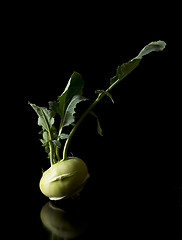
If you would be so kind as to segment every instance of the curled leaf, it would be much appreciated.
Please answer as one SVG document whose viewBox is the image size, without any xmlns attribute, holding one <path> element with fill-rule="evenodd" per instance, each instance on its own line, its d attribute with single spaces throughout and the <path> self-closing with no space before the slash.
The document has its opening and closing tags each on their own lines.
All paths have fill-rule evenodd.
<svg viewBox="0 0 182 240">
<path fill-rule="evenodd" d="M 63 123 L 63 127 L 71 125 L 73 122 L 74 124 L 75 118 L 75 108 L 76 106 L 79 102 L 88 100 L 88 99 L 80 95 L 75 95 L 70 102 L 65 112 L 64 120 Z"/>
<path fill-rule="evenodd" d="M 103 93 L 108 96 L 111 100 L 114 105 L 114 101 L 112 95 L 108 92 L 104 90 L 96 90 L 95 93 L 102 94 Z"/>
<path fill-rule="evenodd" d="M 41 130 L 40 135 L 41 133 L 43 138 L 41 139 L 40 140 L 42 144 L 45 148 L 46 154 L 47 152 L 49 157 L 53 162 L 53 158 L 54 154 L 52 150 L 53 150 L 52 141 L 54 139 L 58 136 L 57 135 L 56 129 L 53 124 L 54 124 L 54 115 L 55 113 L 50 110 L 46 109 L 48 108 L 42 107 L 36 106 L 36 105 L 29 102 L 29 103 L 33 109 L 34 109 L 38 116 L 38 125 L 42 127 L 42 132 Z M 51 151 L 51 156 L 50 154 Z"/>
<path fill-rule="evenodd" d="M 142 57 L 154 51 L 161 51 L 165 48 L 166 44 L 164 41 L 159 40 L 159 41 L 149 43 L 149 44 L 145 46 L 135 58 L 130 61 L 137 59 L 142 59 Z"/>
<path fill-rule="evenodd" d="M 95 117 L 97 122 L 97 133 L 101 136 L 103 136 L 102 131 L 101 125 L 98 117 L 93 111 L 88 112 Z"/>
<path fill-rule="evenodd" d="M 111 85 L 114 84 L 117 80 L 117 84 L 118 83 L 122 80 L 131 72 L 138 66 L 140 62 L 143 57 L 144 56 L 152 52 L 157 51 L 161 51 L 165 48 L 166 44 L 164 41 L 159 41 L 153 42 L 150 43 L 143 48 L 136 57 L 129 61 L 130 62 L 124 63 L 116 69 L 116 74 L 112 79 L 111 77 L 110 82 Z"/>
<path fill-rule="evenodd" d="M 68 138 L 70 136 L 67 134 L 62 133 L 59 137 L 59 139 L 63 140 Z"/>
<path fill-rule="evenodd" d="M 44 131 L 45 129 L 48 133 L 52 127 L 54 123 L 54 114 L 53 112 L 49 110 L 44 107 L 42 107 L 36 106 L 36 105 L 29 102 L 29 103 L 33 109 L 34 109 L 38 116 L 38 124 L 40 127 L 41 125 Z"/>
<path fill-rule="evenodd" d="M 65 111 L 74 95 L 82 95 L 83 85 L 84 87 L 84 82 L 80 74 L 76 72 L 74 72 L 71 76 L 67 84 L 65 89 L 61 95 L 59 96 L 58 97 L 58 101 L 50 101 L 49 104 L 49 108 L 56 113 L 58 113 L 61 117 L 62 120 L 64 117 Z"/>
<path fill-rule="evenodd" d="M 56 147 L 61 148 L 61 143 L 57 140 L 52 140 L 52 141 L 55 146 Z"/>
</svg>

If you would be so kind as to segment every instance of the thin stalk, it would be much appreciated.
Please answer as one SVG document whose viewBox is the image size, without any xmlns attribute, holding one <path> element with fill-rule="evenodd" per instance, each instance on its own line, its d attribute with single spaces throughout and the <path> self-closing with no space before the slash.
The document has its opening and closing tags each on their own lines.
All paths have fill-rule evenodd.
<svg viewBox="0 0 182 240">
<path fill-rule="evenodd" d="M 52 138 L 49 125 L 45 116 L 44 112 L 41 110 L 43 117 L 47 126 L 48 133 L 50 141 L 49 142 L 50 157 L 50 162 L 51 166 L 54 164 L 53 159 L 53 149 Z"/>
<path fill-rule="evenodd" d="M 73 135 L 77 129 L 80 124 L 87 115 L 95 106 L 107 93 L 108 92 L 116 85 L 117 85 L 119 81 L 117 81 L 113 83 L 107 90 L 102 92 L 103 93 L 100 93 L 96 99 L 89 107 L 81 116 L 80 118 L 75 125 L 70 133 L 68 138 L 65 143 L 63 151 L 63 159 L 60 161 L 65 161 L 63 160 L 67 159 L 67 154 L 69 145 L 71 141 Z"/>
<path fill-rule="evenodd" d="M 59 147 L 56 146 L 56 156 L 59 162 L 61 160 L 59 152 Z M 58 139 L 56 140 L 59 140 L 59 136 L 61 135 L 63 127 L 62 121 L 61 120 L 60 127 L 58 135 Z"/>
<path fill-rule="evenodd" d="M 53 162 L 53 145 L 51 141 L 49 141 L 50 157 L 50 161 L 51 167 L 54 163 Z"/>
<path fill-rule="evenodd" d="M 64 146 L 63 153 L 63 157 L 62 161 L 66 159 L 67 157 L 67 153 L 70 142 L 74 133 L 80 124 L 87 115 L 91 110 L 97 103 L 99 100 L 98 101 L 99 96 L 90 106 L 81 116 L 79 120 L 77 122 L 70 133 L 69 136 L 66 141 Z"/>
<path fill-rule="evenodd" d="M 56 146 L 56 156 L 59 162 L 61 160 L 59 152 L 59 147 Z"/>
<path fill-rule="evenodd" d="M 60 126 L 58 134 L 58 136 L 57 140 L 59 141 L 59 139 L 61 135 L 63 129 L 63 125 L 65 120 L 65 115 L 64 118 L 61 118 Z M 56 156 L 59 162 L 61 160 L 59 152 L 59 147 L 56 146 Z"/>
</svg>

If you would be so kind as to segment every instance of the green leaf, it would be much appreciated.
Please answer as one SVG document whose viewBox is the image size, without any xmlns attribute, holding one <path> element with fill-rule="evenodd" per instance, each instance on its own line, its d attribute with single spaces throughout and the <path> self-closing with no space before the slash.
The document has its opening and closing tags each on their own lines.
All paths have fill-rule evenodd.
<svg viewBox="0 0 182 240">
<path fill-rule="evenodd" d="M 38 125 L 42 127 L 42 131 L 41 130 L 40 134 L 42 133 L 42 136 L 43 138 L 39 140 L 42 142 L 42 146 L 46 147 L 45 148 L 45 150 L 52 162 L 52 160 L 54 155 L 55 155 L 53 151 L 52 152 L 50 156 L 50 148 L 51 150 L 53 149 L 52 144 L 52 140 L 57 137 L 57 135 L 56 128 L 53 126 L 54 122 L 54 112 L 51 111 L 43 107 L 36 106 L 36 105 L 29 102 L 29 103 L 33 109 L 34 109 L 38 116 Z"/>
<path fill-rule="evenodd" d="M 135 60 L 133 60 L 126 63 L 124 63 L 120 66 L 117 67 L 116 71 L 116 75 L 112 78 L 110 80 L 110 84 L 114 84 L 116 81 L 120 82 L 122 80 L 131 72 L 138 66 L 141 60 L 137 59 Z"/>
<path fill-rule="evenodd" d="M 49 110 L 44 107 L 42 107 L 36 106 L 36 105 L 29 102 L 29 103 L 33 109 L 34 109 L 38 116 L 38 125 L 41 126 L 42 126 L 43 130 L 45 130 L 49 133 L 54 123 L 54 114 L 53 112 Z"/>
<path fill-rule="evenodd" d="M 92 111 L 88 112 L 95 117 L 97 122 L 97 133 L 101 136 L 103 136 L 102 132 L 102 128 L 101 127 L 100 122 L 97 115 Z"/>
<path fill-rule="evenodd" d="M 57 140 L 52 140 L 52 141 L 55 146 L 56 147 L 61 148 L 61 143 Z"/>
<path fill-rule="evenodd" d="M 159 40 L 160 41 L 152 42 L 150 43 L 143 48 L 140 52 L 133 60 L 138 59 L 142 59 L 142 57 L 154 51 L 163 51 L 166 45 L 167 44 L 163 41 Z"/>
<path fill-rule="evenodd" d="M 58 98 L 58 101 L 50 101 L 49 104 L 49 108 L 56 113 L 58 113 L 61 117 L 62 121 L 63 120 L 65 112 L 70 102 L 74 95 L 82 95 L 82 91 L 84 84 L 84 82 L 80 74 L 76 72 L 74 72 L 71 76 L 64 91 L 63 92 Z"/>
<path fill-rule="evenodd" d="M 70 136 L 67 134 L 66 134 L 63 133 L 58 137 L 62 140 L 66 139 Z"/>
<path fill-rule="evenodd" d="M 137 56 L 128 62 L 126 63 L 124 63 L 116 69 L 116 75 L 112 78 L 110 79 L 110 83 L 111 85 L 115 83 L 117 80 L 117 83 L 124 79 L 124 78 L 138 66 L 140 62 L 143 57 L 144 56 L 154 51 L 161 51 L 165 48 L 166 44 L 164 41 L 159 41 L 161 40 L 154 42 L 152 42 L 150 43 L 143 48 Z"/>
<path fill-rule="evenodd" d="M 48 146 L 49 140 L 48 132 L 47 131 L 43 131 L 42 137 L 44 138 L 39 140 L 41 141 L 43 147 L 44 147 Z"/>
<path fill-rule="evenodd" d="M 50 130 L 52 139 L 53 140 L 57 139 L 58 135 L 57 134 L 57 130 L 55 126 L 53 125 L 51 128 L 51 132 Z"/>
<path fill-rule="evenodd" d="M 75 119 L 74 113 L 75 115 L 75 112 L 76 114 L 75 109 L 76 106 L 79 102 L 88 100 L 88 99 L 80 95 L 75 95 L 70 102 L 66 110 L 63 123 L 63 127 L 68 126 L 73 123 L 74 123 Z"/>
<path fill-rule="evenodd" d="M 108 92 L 104 90 L 96 90 L 95 93 L 102 94 L 104 93 L 105 94 L 110 98 L 113 104 L 114 104 L 114 101 L 112 95 Z"/>
</svg>

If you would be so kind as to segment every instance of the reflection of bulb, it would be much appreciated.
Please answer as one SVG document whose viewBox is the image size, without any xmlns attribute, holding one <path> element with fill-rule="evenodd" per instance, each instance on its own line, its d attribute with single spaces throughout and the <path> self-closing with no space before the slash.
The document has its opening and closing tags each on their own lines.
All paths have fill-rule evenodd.
<svg viewBox="0 0 182 240">
<path fill-rule="evenodd" d="M 51 202 L 47 202 L 42 208 L 40 213 L 40 217 L 43 224 L 52 234 L 52 235 L 60 238 L 61 240 L 62 238 L 69 239 L 73 239 L 83 234 L 86 228 L 86 223 L 85 219 L 78 219 L 78 216 L 73 216 L 75 215 L 70 214 L 59 208 L 54 206 Z"/>
</svg>

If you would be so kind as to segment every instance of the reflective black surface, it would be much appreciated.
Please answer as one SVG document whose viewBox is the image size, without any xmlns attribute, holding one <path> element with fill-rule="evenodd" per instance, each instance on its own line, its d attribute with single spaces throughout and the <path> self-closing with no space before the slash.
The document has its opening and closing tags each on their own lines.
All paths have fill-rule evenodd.
<svg viewBox="0 0 182 240">
<path fill-rule="evenodd" d="M 118 170 L 113 174 L 107 175 L 112 170 L 109 165 L 104 168 L 104 173 L 100 173 L 100 164 L 97 169 L 90 168 L 90 179 L 82 192 L 77 198 L 58 201 L 49 201 L 49 199 L 43 196 L 38 187 L 38 177 L 32 176 L 30 172 L 27 173 L 30 179 L 26 189 L 24 185 L 20 185 L 19 194 L 22 193 L 21 198 L 17 196 L 13 202 L 11 198 L 8 208 L 8 217 L 11 213 L 11 224 L 16 228 L 8 234 L 19 235 L 23 240 L 24 236 L 39 239 L 83 239 L 126 238 L 124 237 L 132 238 L 137 237 L 141 239 L 151 238 L 162 239 L 179 239 L 182 237 L 181 233 L 182 225 L 182 190 L 178 187 L 171 184 L 168 177 L 164 180 L 160 179 L 165 175 L 157 175 L 154 169 L 146 174 L 141 174 L 145 169 L 140 170 L 135 168 L 137 174 L 132 173 L 129 178 L 126 165 L 124 170 L 120 176 Z M 129 170 L 132 171 L 132 166 Z"/>
<path fill-rule="evenodd" d="M 88 183 L 85 189 L 77 198 L 59 201 L 50 201 L 39 193 L 33 199 L 29 198 L 27 203 L 17 203 L 18 209 L 14 210 L 19 218 L 21 226 L 19 230 L 21 233 L 23 228 L 25 233 L 31 237 L 42 239 L 101 239 L 107 237 L 111 239 L 116 238 L 123 238 L 127 236 L 128 238 L 139 237 L 143 239 L 152 237 L 158 239 L 180 239 L 181 235 L 182 213 L 181 189 L 169 188 L 163 186 L 162 188 L 156 187 L 152 189 L 137 187 L 133 186 L 130 190 L 123 186 L 119 188 L 119 194 L 113 191 L 115 195 L 108 195 L 108 191 L 105 186 L 101 188 Z"/>
</svg>

